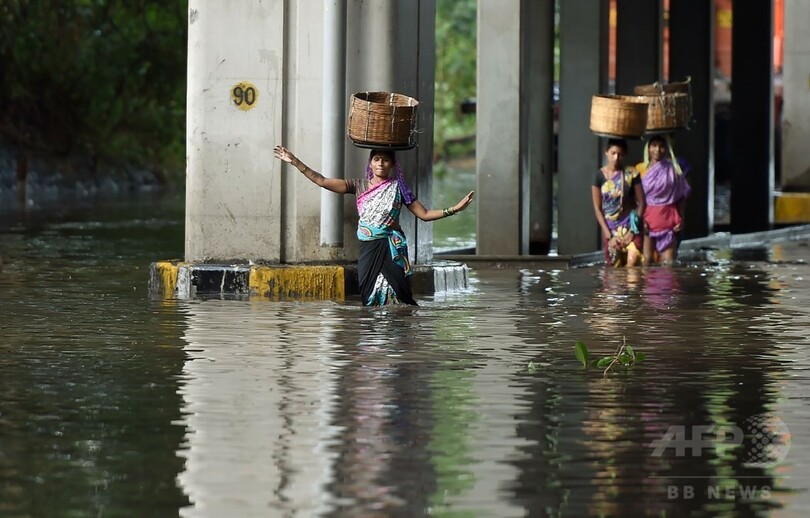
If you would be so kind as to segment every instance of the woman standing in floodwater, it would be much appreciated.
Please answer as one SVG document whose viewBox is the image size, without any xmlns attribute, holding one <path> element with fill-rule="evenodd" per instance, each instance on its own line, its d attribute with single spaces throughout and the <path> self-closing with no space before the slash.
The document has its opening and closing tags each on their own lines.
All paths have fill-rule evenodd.
<svg viewBox="0 0 810 518">
<path fill-rule="evenodd" d="M 643 250 L 645 261 L 650 265 L 655 258 L 663 264 L 670 264 L 676 259 L 680 233 L 683 223 L 686 200 L 692 190 L 686 177 L 690 167 L 686 161 L 674 156 L 670 135 L 657 135 L 650 138 L 645 145 L 643 162 L 639 163 L 636 167 L 640 174 L 646 202 L 646 207 L 643 216 L 646 231 L 644 239 Z"/>
<path fill-rule="evenodd" d="M 400 166 L 392 149 L 373 149 L 370 153 L 364 179 L 345 179 L 327 178 L 307 166 L 285 147 L 279 145 L 274 148 L 274 153 L 277 158 L 294 166 L 311 181 L 320 187 L 339 194 L 355 194 L 359 217 L 357 235 L 360 242 L 360 251 L 358 261 L 358 275 L 363 305 L 371 306 L 402 303 L 416 305 L 410 285 L 411 267 L 408 256 L 407 242 L 399 223 L 401 208 L 403 204 L 421 221 L 432 221 L 451 216 L 466 209 L 473 200 L 474 190 L 467 194 L 461 201 L 445 209 L 427 209 L 419 202 L 405 183 Z"/>
</svg>

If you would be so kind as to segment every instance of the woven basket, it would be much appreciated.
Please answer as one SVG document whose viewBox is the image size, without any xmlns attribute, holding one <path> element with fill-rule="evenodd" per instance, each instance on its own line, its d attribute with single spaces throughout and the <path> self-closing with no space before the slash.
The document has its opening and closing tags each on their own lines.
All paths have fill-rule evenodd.
<svg viewBox="0 0 810 518">
<path fill-rule="evenodd" d="M 418 104 L 416 99 L 401 94 L 389 92 L 362 92 L 352 95 L 348 118 L 348 135 L 355 145 L 362 147 L 377 147 L 411 148 L 416 145 L 416 128 Z"/>
<path fill-rule="evenodd" d="M 687 76 L 686 80 L 682 82 L 664 83 L 657 82 L 650 84 L 635 86 L 633 93 L 636 95 L 659 95 L 663 93 L 683 93 L 691 95 L 691 77 Z"/>
<path fill-rule="evenodd" d="M 648 106 L 644 98 L 637 96 L 593 95 L 590 119 L 590 129 L 598 135 L 610 137 L 633 138 L 640 138 L 644 134 L 647 124 Z"/>
<path fill-rule="evenodd" d="M 671 131 L 678 129 L 688 129 L 691 118 L 691 99 L 689 95 L 685 93 L 663 93 L 658 95 L 622 96 L 640 100 L 648 104 L 648 111 L 646 127 L 646 133 Z"/>
<path fill-rule="evenodd" d="M 674 127 L 679 128 L 688 128 L 688 124 L 691 120 L 692 112 L 691 77 L 687 76 L 686 80 L 681 82 L 675 82 L 662 84 L 658 82 L 650 84 L 634 86 L 634 95 L 655 96 L 663 96 L 671 94 L 682 94 L 686 95 L 686 102 L 680 97 L 673 99 L 662 100 L 661 104 L 666 105 L 670 112 L 674 110 L 679 110 L 678 117 L 684 117 L 683 124 Z M 660 125 L 660 123 L 655 121 L 648 121 L 648 124 Z M 662 129 L 670 129 L 669 120 Z M 686 115 L 680 112 L 686 108 Z"/>
</svg>

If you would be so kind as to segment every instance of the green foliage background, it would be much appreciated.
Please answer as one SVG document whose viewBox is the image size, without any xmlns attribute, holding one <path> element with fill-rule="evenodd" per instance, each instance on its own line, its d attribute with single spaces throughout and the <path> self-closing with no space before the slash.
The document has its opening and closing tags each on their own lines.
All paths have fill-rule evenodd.
<svg viewBox="0 0 810 518">
<path fill-rule="evenodd" d="M 477 13 L 476 0 L 437 0 L 436 31 L 435 117 L 434 122 L 434 148 L 441 154 L 447 140 L 473 134 L 475 130 L 475 116 L 460 113 L 460 105 L 465 99 L 474 98 L 476 93 L 476 65 Z"/>
<path fill-rule="evenodd" d="M 108 159 L 149 167 L 156 167 L 182 181 L 185 165 L 185 117 L 187 34 L 187 3 L 182 1 L 134 0 L 127 2 L 108 0 L 0 0 L 0 139 L 14 148 L 33 154 L 60 156 L 80 155 L 99 160 Z M 437 154 L 445 152 L 445 141 L 475 134 L 475 116 L 461 114 L 460 103 L 476 94 L 476 0 L 437 0 L 436 34 L 435 133 Z"/>
<path fill-rule="evenodd" d="M 86 154 L 94 158 L 110 158 L 182 173 L 185 159 L 185 99 L 187 32 L 186 2 L 155 0 L 134 0 L 126 2 L 107 0 L 1 0 L 0 5 L 0 136 L 11 145 L 38 153 L 55 155 Z"/>
</svg>

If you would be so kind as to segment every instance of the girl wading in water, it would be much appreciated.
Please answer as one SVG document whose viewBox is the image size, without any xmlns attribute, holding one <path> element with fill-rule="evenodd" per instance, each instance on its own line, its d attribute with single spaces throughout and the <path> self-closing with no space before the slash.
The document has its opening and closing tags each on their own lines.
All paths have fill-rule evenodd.
<svg viewBox="0 0 810 518">
<path fill-rule="evenodd" d="M 360 244 L 358 263 L 358 275 L 363 305 L 371 306 L 402 303 L 416 305 L 410 285 L 411 266 L 408 258 L 407 241 L 398 223 L 403 203 L 421 221 L 431 221 L 451 216 L 466 209 L 472 201 L 474 194 L 473 190 L 456 204 L 446 209 L 428 209 L 418 201 L 404 181 L 401 169 L 392 150 L 374 149 L 370 152 L 365 178 L 359 179 L 343 179 L 327 178 L 307 166 L 285 147 L 279 145 L 274 148 L 274 153 L 277 158 L 294 166 L 311 181 L 320 187 L 339 194 L 354 194 L 359 217 L 357 233 Z"/>
<path fill-rule="evenodd" d="M 603 245 L 606 262 L 615 266 L 635 266 L 643 261 L 643 226 L 640 216 L 645 211 L 645 197 L 639 174 L 635 169 L 624 165 L 624 158 L 627 152 L 627 143 L 621 139 L 610 139 L 605 150 L 606 164 L 597 173 L 591 189 L 594 213 L 603 235 Z"/>
</svg>

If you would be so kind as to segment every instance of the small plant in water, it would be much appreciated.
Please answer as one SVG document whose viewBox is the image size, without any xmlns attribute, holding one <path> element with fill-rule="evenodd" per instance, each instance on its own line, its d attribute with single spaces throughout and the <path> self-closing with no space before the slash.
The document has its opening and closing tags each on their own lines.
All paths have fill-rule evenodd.
<svg viewBox="0 0 810 518">
<path fill-rule="evenodd" d="M 626 337 L 623 336 L 622 343 L 612 355 L 603 357 L 595 360 L 591 360 L 587 346 L 581 340 L 576 342 L 575 347 L 575 356 L 582 364 L 585 369 L 590 366 L 603 369 L 603 377 L 607 377 L 607 373 L 614 365 L 618 364 L 626 368 L 632 367 L 637 363 L 646 359 L 646 355 L 642 352 L 635 351 L 631 346 L 626 344 Z"/>
</svg>

